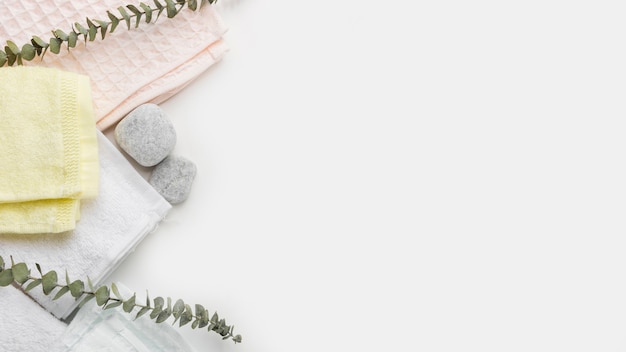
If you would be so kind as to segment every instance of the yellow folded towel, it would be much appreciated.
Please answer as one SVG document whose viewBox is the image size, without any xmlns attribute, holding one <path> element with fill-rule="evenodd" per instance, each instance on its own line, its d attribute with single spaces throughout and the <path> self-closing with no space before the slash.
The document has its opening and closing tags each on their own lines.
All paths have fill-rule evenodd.
<svg viewBox="0 0 626 352">
<path fill-rule="evenodd" d="M 80 199 L 96 197 L 98 190 L 98 162 L 96 132 L 89 81 L 88 77 L 60 70 L 40 67 L 6 67 L 0 70 L 0 151 L 0 233 L 12 232 L 23 233 L 60 232 L 72 230 L 79 215 Z"/>
</svg>

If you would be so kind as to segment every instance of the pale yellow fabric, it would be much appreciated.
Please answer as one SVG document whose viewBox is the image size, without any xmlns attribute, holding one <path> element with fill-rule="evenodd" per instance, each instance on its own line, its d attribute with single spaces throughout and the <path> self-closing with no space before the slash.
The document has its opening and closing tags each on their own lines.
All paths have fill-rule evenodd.
<svg viewBox="0 0 626 352">
<path fill-rule="evenodd" d="M 34 234 L 39 233 L 58 233 L 74 230 L 80 205 L 80 199 L 65 199 L 51 199 L 34 201 L 17 203 L 6 203 L 0 204 L 0 228 L 2 233 Z"/>
<path fill-rule="evenodd" d="M 78 93 L 77 97 L 80 135 L 81 167 L 80 172 L 82 199 L 95 198 L 99 190 L 99 171 L 98 146 L 91 90 L 89 77 L 82 75 L 78 75 L 77 90 Z"/>
<path fill-rule="evenodd" d="M 72 230 L 79 218 L 80 198 L 94 198 L 98 191 L 98 164 L 96 132 L 88 77 L 60 70 L 40 67 L 0 67 L 0 147 L 0 233 L 33 233 L 62 232 Z"/>
</svg>

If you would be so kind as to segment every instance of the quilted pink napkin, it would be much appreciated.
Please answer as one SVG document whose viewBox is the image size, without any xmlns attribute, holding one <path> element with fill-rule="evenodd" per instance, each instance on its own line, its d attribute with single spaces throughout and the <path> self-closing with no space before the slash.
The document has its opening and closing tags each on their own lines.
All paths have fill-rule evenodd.
<svg viewBox="0 0 626 352">
<path fill-rule="evenodd" d="M 175 94 L 221 58 L 227 49 L 222 37 L 226 29 L 219 16 L 211 5 L 206 5 L 195 12 L 185 8 L 176 17 L 169 19 L 163 13 L 157 22 L 141 23 L 138 28 L 127 29 L 124 21 L 102 40 L 99 33 L 96 41 L 86 43 L 81 39 L 75 48 L 69 51 L 63 47 L 59 55 L 47 53 L 42 60 L 38 58 L 24 64 L 59 68 L 89 76 L 91 80 L 95 114 L 98 129 L 104 130 L 117 122 L 136 107 L 144 103 L 161 103 Z M 0 0 L 0 41 L 12 40 L 19 45 L 29 42 L 32 36 L 36 35 L 47 41 L 52 36 L 51 30 L 60 29 L 68 33 L 75 22 L 86 25 L 85 18 L 108 20 L 107 11 L 115 12 L 118 7 L 133 4 L 139 7 L 140 0 L 83 0 L 79 1 L 59 0 L 26 0 L 18 1 Z"/>
</svg>

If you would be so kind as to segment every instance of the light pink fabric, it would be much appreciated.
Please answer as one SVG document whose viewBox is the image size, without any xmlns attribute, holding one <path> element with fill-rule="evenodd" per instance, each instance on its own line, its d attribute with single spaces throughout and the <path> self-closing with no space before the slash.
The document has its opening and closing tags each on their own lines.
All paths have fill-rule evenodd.
<svg viewBox="0 0 626 352">
<path fill-rule="evenodd" d="M 136 107 L 144 103 L 161 103 L 172 96 L 220 59 L 227 49 L 222 37 L 226 29 L 221 19 L 212 6 L 206 4 L 201 10 L 193 11 L 186 8 L 171 20 L 163 13 L 157 22 L 145 23 L 144 18 L 137 29 L 133 18 L 132 27 L 128 30 L 123 20 L 113 33 L 107 33 L 105 39 L 101 40 L 100 33 L 96 40 L 85 44 L 81 37 L 77 46 L 69 51 L 64 46 L 58 55 L 47 53 L 43 59 L 36 58 L 24 64 L 54 67 L 87 75 L 91 78 L 95 114 L 98 128 L 103 131 L 117 122 Z M 119 15 L 115 8 L 129 4 L 134 4 L 139 7 L 139 0 L 82 0 L 78 1 L 60 0 L 28 0 L 16 1 L 0 0 L 0 41 L 11 40 L 20 46 L 28 41 L 35 34 L 48 42 L 52 29 L 60 29 L 67 33 L 76 21 L 86 27 L 85 18 L 108 20 L 107 10 Z"/>
</svg>

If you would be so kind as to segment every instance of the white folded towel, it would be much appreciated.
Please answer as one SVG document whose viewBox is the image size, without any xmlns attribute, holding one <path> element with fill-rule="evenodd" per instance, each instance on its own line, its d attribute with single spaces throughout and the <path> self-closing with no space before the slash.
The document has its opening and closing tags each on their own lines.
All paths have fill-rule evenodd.
<svg viewBox="0 0 626 352">
<path fill-rule="evenodd" d="M 81 216 L 74 231 L 60 234 L 24 235 L 0 235 L 0 255 L 7 259 L 11 255 L 16 262 L 25 262 L 33 269 L 35 263 L 39 263 L 44 271 L 56 270 L 60 279 L 64 280 L 66 269 L 71 280 L 79 279 L 85 281 L 90 278 L 96 286 L 102 284 L 109 275 L 148 233 L 152 232 L 171 208 L 170 204 L 156 192 L 102 133 L 98 132 L 100 171 L 100 189 L 98 198 L 82 202 Z M 69 294 L 55 301 L 42 293 L 41 286 L 29 292 L 42 306 L 61 319 L 67 318 L 79 303 Z"/>
<path fill-rule="evenodd" d="M 27 296 L 12 286 L 0 287 L 0 311 L 2 314 L 0 321 L 0 336 L 2 336 L 0 344 L 0 351 L 7 352 L 48 352 L 57 350 L 55 347 L 58 342 L 60 347 L 60 339 L 66 329 L 66 324 L 57 319 Z"/>
</svg>

